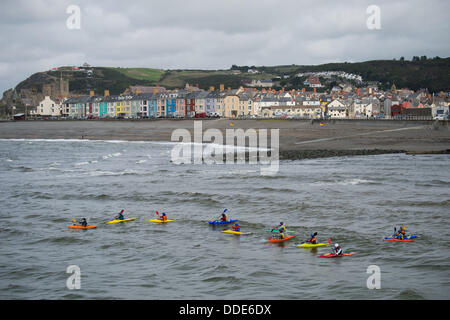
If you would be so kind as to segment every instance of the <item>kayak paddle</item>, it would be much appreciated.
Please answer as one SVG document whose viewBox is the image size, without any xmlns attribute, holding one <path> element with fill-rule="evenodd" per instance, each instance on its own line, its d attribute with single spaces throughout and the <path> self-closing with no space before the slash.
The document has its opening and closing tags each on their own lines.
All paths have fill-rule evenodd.
<svg viewBox="0 0 450 320">
<path fill-rule="evenodd" d="M 328 242 L 330 244 L 330 247 L 332 245 L 332 241 L 331 238 L 328 239 Z M 333 251 L 333 248 L 331 247 L 332 250 Z M 333 253 L 333 252 L 332 253 Z"/>
</svg>

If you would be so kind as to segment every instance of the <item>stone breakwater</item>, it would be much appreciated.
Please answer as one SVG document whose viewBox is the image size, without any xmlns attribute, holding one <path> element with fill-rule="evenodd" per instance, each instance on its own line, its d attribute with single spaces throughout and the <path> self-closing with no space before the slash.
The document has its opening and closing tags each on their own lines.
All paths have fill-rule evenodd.
<svg viewBox="0 0 450 320">
<path fill-rule="evenodd" d="M 403 150 L 394 150 L 372 149 L 363 149 L 361 150 L 290 150 L 280 151 L 279 156 L 279 160 L 294 160 L 309 159 L 320 158 L 335 157 L 350 156 L 373 155 L 383 154 L 402 153 L 406 152 Z"/>
</svg>

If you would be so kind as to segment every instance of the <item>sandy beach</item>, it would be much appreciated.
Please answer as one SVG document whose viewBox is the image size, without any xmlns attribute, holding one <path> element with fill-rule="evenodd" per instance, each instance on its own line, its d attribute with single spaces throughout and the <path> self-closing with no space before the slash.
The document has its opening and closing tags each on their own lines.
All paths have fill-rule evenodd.
<svg viewBox="0 0 450 320">
<path fill-rule="evenodd" d="M 193 133 L 194 121 L 201 121 L 203 132 L 208 129 L 220 129 L 223 133 L 227 129 L 269 129 L 279 129 L 280 159 L 296 159 L 334 156 L 406 152 L 413 153 L 449 153 L 450 147 L 450 134 L 448 121 L 356 120 L 329 120 L 321 122 L 317 120 L 280 120 L 276 119 L 254 120 L 237 120 L 225 119 L 203 120 L 175 120 L 160 119 L 156 120 L 68 121 L 10 121 L 0 122 L 0 139 L 80 139 L 103 140 L 152 141 L 171 141 L 172 132 L 176 129 L 186 129 Z"/>
</svg>

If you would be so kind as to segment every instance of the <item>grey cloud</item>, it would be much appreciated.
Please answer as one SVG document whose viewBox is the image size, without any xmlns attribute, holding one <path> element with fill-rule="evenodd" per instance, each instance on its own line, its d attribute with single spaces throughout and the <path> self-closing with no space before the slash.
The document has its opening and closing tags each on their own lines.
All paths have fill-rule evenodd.
<svg viewBox="0 0 450 320">
<path fill-rule="evenodd" d="M 386 0 L 309 1 L 289 0 L 272 1 L 266 0 L 229 0 L 225 1 L 205 0 L 182 1 L 178 0 L 136 0 L 125 2 L 117 0 L 101 1 L 73 0 L 23 0 L 19 1 L 3 0 L 0 5 L 0 40 L 3 45 L 0 54 L 0 92 L 12 87 L 32 73 L 63 65 L 79 65 L 85 62 L 95 65 L 131 67 L 180 68 L 196 68 L 215 69 L 228 68 L 231 64 L 264 65 L 289 64 L 316 64 L 341 61 L 362 61 L 374 59 L 410 58 L 414 55 L 449 56 L 450 49 L 448 15 L 450 4 L 447 0 L 402 0 L 393 2 Z M 73 3 L 81 7 L 81 30 L 67 30 L 66 25 L 67 15 L 66 8 Z M 374 4 L 381 8 L 381 30 L 368 30 L 366 26 L 367 7 Z"/>
</svg>

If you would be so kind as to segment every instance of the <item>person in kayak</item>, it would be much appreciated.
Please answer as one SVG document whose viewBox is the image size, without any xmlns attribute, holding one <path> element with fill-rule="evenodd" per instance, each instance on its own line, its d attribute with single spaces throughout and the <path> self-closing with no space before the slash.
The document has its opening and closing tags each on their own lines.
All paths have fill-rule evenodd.
<svg viewBox="0 0 450 320">
<path fill-rule="evenodd" d="M 162 213 L 161 218 L 160 216 L 160 220 L 165 221 L 167 221 L 167 218 L 166 213 Z"/>
<path fill-rule="evenodd" d="M 338 243 L 336 243 L 333 249 L 334 252 L 333 253 L 337 255 L 341 255 L 343 254 L 343 250 L 342 249 Z"/>
<path fill-rule="evenodd" d="M 395 232 L 393 236 L 394 237 L 398 239 L 399 239 L 403 240 L 406 235 L 406 227 L 404 226 L 400 226 L 398 230 L 398 231 Z"/>
<path fill-rule="evenodd" d="M 115 219 L 118 220 L 124 220 L 124 218 L 123 214 L 124 210 L 121 210 L 121 211 Z"/>
<path fill-rule="evenodd" d="M 279 239 L 284 239 L 285 237 L 286 228 L 283 222 L 280 222 L 280 224 L 276 229 L 272 229 L 272 232 L 276 230 L 279 232 Z"/>
<path fill-rule="evenodd" d="M 311 233 L 310 239 L 306 240 L 307 243 L 316 244 L 317 244 L 317 239 L 316 237 L 318 233 L 316 232 L 312 234 Z"/>
<path fill-rule="evenodd" d="M 222 213 L 220 218 L 214 221 L 228 221 L 228 218 L 226 214 L 224 213 Z"/>
<path fill-rule="evenodd" d="M 271 232 L 277 231 L 281 232 L 285 232 L 286 230 L 286 228 L 283 222 L 280 222 L 279 226 L 276 227 L 271 230 Z"/>
<path fill-rule="evenodd" d="M 235 231 L 240 232 L 240 226 L 237 222 L 233 227 L 232 225 L 232 230 Z"/>
<path fill-rule="evenodd" d="M 86 218 L 82 218 L 79 222 L 81 226 L 86 227 L 88 226 Z"/>
</svg>

